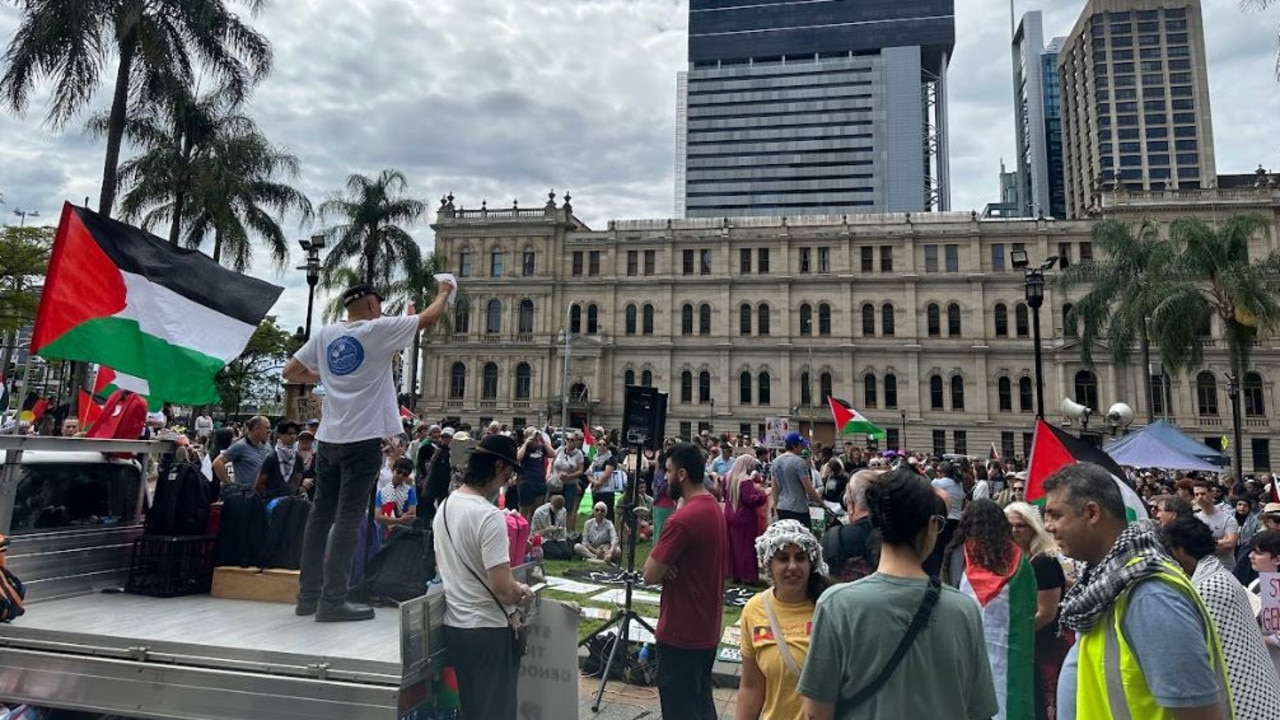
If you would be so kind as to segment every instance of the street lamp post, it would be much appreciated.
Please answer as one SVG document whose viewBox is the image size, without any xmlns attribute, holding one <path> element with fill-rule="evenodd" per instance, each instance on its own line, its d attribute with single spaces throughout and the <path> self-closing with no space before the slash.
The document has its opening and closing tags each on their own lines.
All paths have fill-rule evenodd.
<svg viewBox="0 0 1280 720">
<path fill-rule="evenodd" d="M 1238 481 L 1243 480 L 1243 458 L 1240 401 L 1240 376 L 1230 372 L 1227 376 L 1227 391 L 1231 406 L 1233 429 L 1233 470 Z"/>
<path fill-rule="evenodd" d="M 15 209 L 14 215 L 20 217 L 20 227 L 24 227 L 26 218 L 29 217 L 34 217 L 36 218 L 41 217 L 39 211 L 29 211 L 21 209 Z"/>
<path fill-rule="evenodd" d="M 1051 256 L 1038 267 L 1030 267 L 1028 255 L 1024 249 L 1018 249 L 1010 253 L 1012 267 L 1024 269 L 1025 295 L 1028 306 L 1032 309 L 1032 318 L 1034 370 L 1036 386 L 1037 418 L 1044 419 L 1044 399 L 1042 345 L 1040 319 L 1040 309 L 1044 302 L 1045 277 L 1044 273 L 1054 267 L 1058 260 L 1058 256 Z"/>
<path fill-rule="evenodd" d="M 562 402 L 561 419 L 560 426 L 562 431 L 567 432 L 568 414 L 568 383 L 571 371 L 571 316 L 572 310 L 578 303 L 570 302 L 566 308 L 566 322 L 564 328 L 565 351 L 564 356 L 564 372 L 562 378 L 561 398 Z"/>
<path fill-rule="evenodd" d="M 809 396 L 808 400 L 809 418 L 808 438 L 811 445 L 813 440 L 815 420 L 813 384 L 814 386 L 813 345 L 813 339 L 812 318 L 801 318 L 801 332 L 808 336 L 808 376 L 807 389 Z"/>
<path fill-rule="evenodd" d="M 907 448 L 906 438 L 907 424 L 907 414 L 905 409 L 900 409 L 901 423 L 901 431 L 902 433 L 899 439 L 898 447 L 894 449 L 901 451 Z"/>
<path fill-rule="evenodd" d="M 326 247 L 325 235 L 317 234 L 308 239 L 299 240 L 299 244 L 304 252 L 307 253 L 305 264 L 296 269 L 306 271 L 307 284 L 309 288 L 305 332 L 305 338 L 309 339 L 311 335 L 315 289 L 320 278 L 321 268 L 320 251 Z"/>
</svg>

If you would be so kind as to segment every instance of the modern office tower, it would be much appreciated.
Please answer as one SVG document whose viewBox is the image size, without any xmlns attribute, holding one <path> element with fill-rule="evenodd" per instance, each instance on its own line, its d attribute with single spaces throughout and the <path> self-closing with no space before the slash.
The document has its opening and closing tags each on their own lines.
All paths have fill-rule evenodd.
<svg viewBox="0 0 1280 720">
<path fill-rule="evenodd" d="M 1013 33 L 1013 72 L 1017 145 L 1017 171 L 1020 184 L 1018 195 L 1020 214 L 1025 217 L 1065 217 L 1065 198 L 1062 162 L 1060 91 L 1058 84 L 1057 59 L 1063 39 L 1057 38 L 1048 46 L 1044 46 L 1041 13 L 1037 11 L 1025 14 Z"/>
<path fill-rule="evenodd" d="M 829 215 L 949 209 L 946 74 L 955 38 L 953 0 L 918 0 L 914 2 L 815 2 L 807 0 L 690 0 L 689 65 L 679 82 L 676 176 L 676 214 L 688 217 Z"/>
<path fill-rule="evenodd" d="M 1089 0 L 1064 45 L 1058 63 L 1061 80 L 1067 213 L 1074 218 L 1098 211 L 1100 193 L 1114 186 L 1138 190 L 1163 189 L 1194 189 L 1211 186 L 1216 176 L 1201 6 L 1200 0 Z"/>
</svg>

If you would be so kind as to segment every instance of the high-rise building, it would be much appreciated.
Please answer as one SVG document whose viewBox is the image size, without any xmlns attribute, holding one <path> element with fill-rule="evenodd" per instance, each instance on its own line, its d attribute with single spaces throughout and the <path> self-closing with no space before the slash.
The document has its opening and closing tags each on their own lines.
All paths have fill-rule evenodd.
<svg viewBox="0 0 1280 720">
<path fill-rule="evenodd" d="M 1089 0 L 1067 39 L 1059 56 L 1067 214 L 1076 218 L 1098 210 L 1100 194 L 1109 188 L 1122 186 L 1131 190 L 1193 189 L 1211 186 L 1216 175 L 1201 5 L 1200 0 Z"/>
<path fill-rule="evenodd" d="M 690 0 L 689 66 L 679 80 L 676 191 L 677 214 L 688 217 L 785 216 L 945 210 L 949 208 L 946 73 L 954 42 L 954 0 L 919 0 L 915 2 L 814 2 L 807 0 Z"/>
<path fill-rule="evenodd" d="M 1018 195 L 1020 215 L 1027 217 L 1065 217 L 1065 197 L 1062 159 L 1060 90 L 1058 86 L 1057 58 L 1063 39 L 1058 37 L 1048 46 L 1044 45 L 1041 12 L 1036 11 L 1025 14 L 1014 30 L 1012 47 L 1017 147 L 1017 171 L 1020 184 Z"/>
</svg>

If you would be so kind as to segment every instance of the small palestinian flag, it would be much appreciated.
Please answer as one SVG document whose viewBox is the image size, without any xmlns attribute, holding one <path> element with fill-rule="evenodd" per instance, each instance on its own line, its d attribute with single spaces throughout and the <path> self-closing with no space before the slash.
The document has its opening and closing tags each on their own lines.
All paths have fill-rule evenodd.
<svg viewBox="0 0 1280 720">
<path fill-rule="evenodd" d="M 583 450 L 585 459 L 588 466 L 594 461 L 598 454 L 595 440 L 592 435 L 588 427 L 584 422 L 583 427 L 583 433 L 584 437 L 583 444 Z"/>
<path fill-rule="evenodd" d="M 978 603 L 982 617 L 986 647 L 1000 711 L 998 718 L 1030 718 L 1034 716 L 1035 672 L 1035 637 L 1034 620 L 1037 607 L 1037 586 L 1034 572 L 1027 559 L 1016 545 L 1011 547 L 1012 561 L 1005 574 L 997 573 L 979 565 L 969 555 L 969 546 L 965 545 L 965 567 L 959 589 Z"/>
<path fill-rule="evenodd" d="M 31 351 L 46 358 L 100 363 L 147 383 L 149 400 L 203 405 L 219 401 L 214 375 L 242 352 L 253 332 L 277 299 L 282 288 L 227 270 L 197 251 L 177 248 L 156 236 L 67 203 L 63 211 L 32 336 Z"/>
<path fill-rule="evenodd" d="M 868 435 L 868 439 L 877 440 L 885 438 L 885 433 L 866 418 L 846 401 L 833 397 L 828 397 L 829 403 L 838 435 L 861 433 Z"/>
<path fill-rule="evenodd" d="M 1070 463 L 1087 462 L 1099 465 L 1109 472 L 1120 489 L 1130 521 L 1148 518 L 1146 505 L 1138 494 L 1123 480 L 1125 473 L 1115 461 L 1102 450 L 1038 418 L 1029 461 L 1025 497 L 1028 502 L 1039 502 L 1044 496 L 1044 481 L 1056 471 Z"/>
</svg>

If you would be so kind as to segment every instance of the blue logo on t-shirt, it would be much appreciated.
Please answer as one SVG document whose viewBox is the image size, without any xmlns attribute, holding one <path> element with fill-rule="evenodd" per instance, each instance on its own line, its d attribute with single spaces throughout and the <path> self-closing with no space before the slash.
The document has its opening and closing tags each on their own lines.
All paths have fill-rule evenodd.
<svg viewBox="0 0 1280 720">
<path fill-rule="evenodd" d="M 365 352 L 359 341 L 349 336 L 342 336 L 330 343 L 326 352 L 326 358 L 329 370 L 333 375 L 340 376 L 348 375 L 357 370 L 362 364 Z"/>
</svg>

